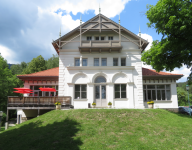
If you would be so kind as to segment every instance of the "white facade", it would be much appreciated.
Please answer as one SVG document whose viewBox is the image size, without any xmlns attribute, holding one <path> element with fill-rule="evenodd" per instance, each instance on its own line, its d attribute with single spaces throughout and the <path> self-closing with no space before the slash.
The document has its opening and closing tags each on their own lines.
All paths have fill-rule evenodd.
<svg viewBox="0 0 192 150">
<path fill-rule="evenodd" d="M 132 33 L 126 32 L 120 29 L 119 33 L 112 31 L 108 31 L 102 30 L 103 23 L 101 27 L 97 26 L 95 31 L 90 30 L 78 37 L 79 33 L 74 33 L 69 36 L 65 38 L 65 36 L 60 38 L 60 42 L 65 41 L 63 45 L 60 46 L 59 51 L 59 96 L 72 96 L 72 105 L 74 105 L 74 108 L 88 108 L 88 104 L 95 102 L 98 107 L 107 107 L 107 102 L 112 102 L 112 108 L 146 108 L 148 107 L 146 103 L 143 98 L 143 85 L 168 85 L 172 88 L 167 92 L 171 93 L 170 100 L 160 100 L 156 99 L 154 107 L 157 108 L 178 108 L 176 85 L 176 80 L 170 80 L 164 79 L 159 82 L 159 80 L 153 80 L 153 84 L 150 80 L 143 84 L 141 56 L 142 47 L 137 44 L 142 39 L 135 35 L 133 37 Z M 109 37 L 113 37 L 113 40 L 119 41 L 122 47 L 121 51 L 114 51 L 114 52 L 98 50 L 99 51 L 92 51 L 92 48 L 98 48 L 103 47 L 103 42 L 108 41 Z M 126 85 L 126 97 L 122 98 L 115 98 L 115 85 L 122 84 Z M 75 93 L 80 91 L 75 90 L 76 85 L 87 85 L 86 98 L 75 97 Z M 102 85 L 105 86 L 106 96 L 102 99 L 100 94 L 100 101 L 96 97 L 96 86 L 100 86 L 103 89 Z M 97 77 L 104 77 L 107 82 L 99 84 L 94 82 Z M 92 19 L 94 21 L 103 20 L 108 21 L 103 15 L 99 15 Z M 79 27 L 81 33 L 81 29 L 85 28 L 89 29 L 94 26 L 89 23 L 84 23 L 86 24 Z M 119 29 L 118 24 L 108 23 L 107 27 L 115 28 Z M 107 59 L 107 65 L 102 67 L 101 63 L 103 57 Z M 99 59 L 99 66 L 94 66 L 94 61 L 95 57 Z M 118 66 L 113 66 L 113 61 L 114 57 L 118 59 Z M 85 51 L 81 51 L 80 47 L 84 47 L 88 46 L 91 50 Z M 126 62 L 126 66 L 121 66 L 121 58 L 125 58 Z M 75 59 L 80 59 L 80 65 L 78 66 L 75 65 Z M 83 59 L 87 59 L 87 66 L 83 66 Z M 87 40 L 91 36 L 91 41 Z M 127 39 L 133 40 L 129 42 Z M 143 45 L 146 41 L 142 41 Z M 103 41 L 100 40 L 103 36 Z M 96 41 L 98 37 L 100 39 Z M 89 46 L 91 43 L 91 48 Z"/>
</svg>

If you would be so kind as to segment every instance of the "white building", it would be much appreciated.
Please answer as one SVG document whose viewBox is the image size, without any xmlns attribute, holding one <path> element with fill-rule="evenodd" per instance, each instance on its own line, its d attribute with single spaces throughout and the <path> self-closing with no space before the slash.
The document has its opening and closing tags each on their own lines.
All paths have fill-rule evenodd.
<svg viewBox="0 0 192 150">
<path fill-rule="evenodd" d="M 31 74 L 18 76 L 21 80 L 25 81 L 24 87 L 34 89 L 34 94 L 30 96 L 36 97 L 56 95 L 61 96 L 71 96 L 71 104 L 76 108 L 87 108 L 94 102 L 96 102 L 96 107 L 103 108 L 107 108 L 108 102 L 112 102 L 112 108 L 148 108 L 146 103 L 149 99 L 154 101 L 154 108 L 178 108 L 177 92 L 176 87 L 176 80 L 182 77 L 182 74 L 174 74 L 162 72 L 157 73 L 156 71 L 148 69 L 142 68 L 141 58 L 141 54 L 147 46 L 148 42 L 120 25 L 120 19 L 119 24 L 113 21 L 101 14 L 99 14 L 68 33 L 56 40 L 52 43 L 59 56 L 59 67 Z M 41 92 L 38 88 L 42 86 L 53 86 L 57 89 L 57 93 L 45 92 Z M 25 110 L 20 107 L 18 108 L 18 115 L 22 115 L 22 117 L 30 117 L 25 114 Z"/>
</svg>

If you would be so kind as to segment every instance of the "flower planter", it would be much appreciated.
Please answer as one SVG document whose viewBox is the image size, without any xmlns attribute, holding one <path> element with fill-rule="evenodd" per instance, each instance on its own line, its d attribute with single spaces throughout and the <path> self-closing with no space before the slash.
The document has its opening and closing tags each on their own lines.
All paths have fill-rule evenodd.
<svg viewBox="0 0 192 150">
<path fill-rule="evenodd" d="M 108 105 L 109 108 L 112 108 L 112 105 Z"/>
<path fill-rule="evenodd" d="M 151 109 L 153 109 L 153 105 L 155 104 L 148 104 L 148 108 Z"/>
<path fill-rule="evenodd" d="M 61 105 L 56 105 L 56 110 L 61 110 Z"/>
<path fill-rule="evenodd" d="M 96 106 L 97 105 L 92 105 L 92 108 L 95 108 Z"/>
</svg>

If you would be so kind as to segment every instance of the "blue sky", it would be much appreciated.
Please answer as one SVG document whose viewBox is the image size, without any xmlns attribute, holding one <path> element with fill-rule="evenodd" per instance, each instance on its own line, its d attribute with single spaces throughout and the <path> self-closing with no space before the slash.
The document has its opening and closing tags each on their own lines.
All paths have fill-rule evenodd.
<svg viewBox="0 0 192 150">
<path fill-rule="evenodd" d="M 32 0 L 34 1 L 26 0 L 5 0 L 0 0 L 0 52 L 3 57 L 10 63 L 14 63 L 14 64 L 22 62 L 22 61 L 29 62 L 35 57 L 42 55 L 46 59 L 50 58 L 52 54 L 56 54 L 56 53 L 51 43 L 52 39 L 56 40 L 59 36 L 60 26 L 62 35 L 66 34 L 68 32 L 76 27 L 80 24 L 80 15 L 82 15 L 82 21 L 85 22 L 93 17 L 99 13 L 99 3 L 101 8 L 101 13 L 113 20 L 113 21 L 118 22 L 119 14 L 121 19 L 121 25 L 137 35 L 139 31 L 139 25 L 141 29 L 142 38 L 146 39 L 150 42 L 154 40 L 160 40 L 161 36 L 156 33 L 155 29 L 149 28 L 147 26 L 148 19 L 147 19 L 145 14 L 147 10 L 146 5 L 155 5 L 157 2 L 157 0 L 89 0 L 56 0 L 52 1 L 48 0 Z M 180 82 L 184 82 L 191 71 L 184 66 L 180 69 L 176 68 L 172 73 L 183 73 L 184 77 L 177 81 Z M 143 66 L 147 68 L 151 68 L 151 66 Z M 148 49 L 150 48 L 150 44 L 149 45 Z"/>
</svg>

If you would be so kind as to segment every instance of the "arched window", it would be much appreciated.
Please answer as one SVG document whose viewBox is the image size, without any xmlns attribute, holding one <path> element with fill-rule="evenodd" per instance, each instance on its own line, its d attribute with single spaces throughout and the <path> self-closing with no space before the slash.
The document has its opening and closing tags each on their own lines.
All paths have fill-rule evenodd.
<svg viewBox="0 0 192 150">
<path fill-rule="evenodd" d="M 104 77 L 100 76 L 95 79 L 95 83 L 106 83 L 106 79 Z"/>
</svg>

